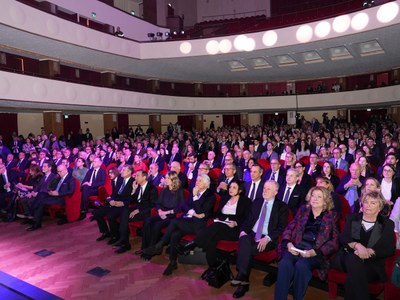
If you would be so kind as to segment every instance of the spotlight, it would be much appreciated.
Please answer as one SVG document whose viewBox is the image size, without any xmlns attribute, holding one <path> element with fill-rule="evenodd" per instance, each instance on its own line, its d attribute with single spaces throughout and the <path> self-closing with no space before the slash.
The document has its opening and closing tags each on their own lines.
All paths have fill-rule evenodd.
<svg viewBox="0 0 400 300">
<path fill-rule="evenodd" d="M 369 8 L 373 6 L 375 2 L 374 0 L 364 0 L 363 3 L 363 7 L 365 8 Z"/>
<path fill-rule="evenodd" d="M 163 33 L 161 32 L 157 32 L 156 35 L 158 37 L 162 37 L 163 35 Z"/>
<path fill-rule="evenodd" d="M 131 10 L 131 15 L 135 15 L 135 11 L 133 10 Z"/>
<path fill-rule="evenodd" d="M 185 33 L 185 31 L 183 30 L 180 32 L 183 36 Z"/>
<path fill-rule="evenodd" d="M 167 38 L 171 36 L 170 32 L 165 32 L 165 35 Z"/>
<path fill-rule="evenodd" d="M 177 31 L 173 31 L 173 35 L 177 35 L 178 34 Z"/>
</svg>

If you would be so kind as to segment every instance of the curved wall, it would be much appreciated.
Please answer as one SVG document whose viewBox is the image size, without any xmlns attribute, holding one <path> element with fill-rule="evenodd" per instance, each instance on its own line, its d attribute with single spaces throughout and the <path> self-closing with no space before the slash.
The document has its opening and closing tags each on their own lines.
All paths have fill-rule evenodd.
<svg viewBox="0 0 400 300">
<path fill-rule="evenodd" d="M 80 110 L 78 105 L 109 108 L 113 111 L 120 112 L 134 111 L 175 113 L 182 112 L 197 112 L 202 113 L 225 112 L 251 112 L 296 110 L 296 101 L 298 110 L 328 109 L 332 108 L 336 109 L 357 106 L 396 104 L 400 104 L 400 85 L 356 91 L 335 93 L 292 96 L 260 97 L 231 97 L 227 98 L 199 97 L 182 97 L 148 94 L 90 86 L 28 76 L 0 71 L 0 95 L 3 100 L 18 101 L 28 101 L 42 104 L 44 109 L 50 104 L 60 104 L 69 105 L 71 109 Z"/>
</svg>

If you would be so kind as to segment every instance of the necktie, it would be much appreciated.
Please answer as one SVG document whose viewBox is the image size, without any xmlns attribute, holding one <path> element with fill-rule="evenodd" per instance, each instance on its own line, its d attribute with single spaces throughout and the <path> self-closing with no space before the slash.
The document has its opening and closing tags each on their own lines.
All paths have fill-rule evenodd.
<svg viewBox="0 0 400 300">
<path fill-rule="evenodd" d="M 253 201 L 255 197 L 256 184 L 253 182 L 252 186 L 252 190 L 251 191 L 250 196 L 249 198 Z"/>
<path fill-rule="evenodd" d="M 275 178 L 276 172 L 272 172 L 270 179 L 271 180 L 275 181 Z"/>
<path fill-rule="evenodd" d="M 229 179 L 227 177 L 225 180 L 226 185 L 227 184 L 229 184 Z"/>
<path fill-rule="evenodd" d="M 260 216 L 258 221 L 257 232 L 256 230 L 255 240 L 259 240 L 261 238 L 263 230 L 265 220 L 267 213 L 267 202 L 264 202 Z"/>
<path fill-rule="evenodd" d="M 170 159 L 170 165 L 174 160 L 174 156 L 176 155 L 172 155 Z"/>
<path fill-rule="evenodd" d="M 289 187 L 287 187 L 286 193 L 284 199 L 284 203 L 288 204 L 290 193 L 291 188 Z"/>
<path fill-rule="evenodd" d="M 91 179 L 90 180 L 91 185 L 92 184 L 96 177 L 96 173 L 97 171 L 95 168 L 94 171 L 92 173 Z"/>
<path fill-rule="evenodd" d="M 338 166 L 339 162 L 340 161 L 336 160 L 335 168 L 338 169 Z"/>
<path fill-rule="evenodd" d="M 126 184 L 125 179 L 124 179 L 120 188 L 118 192 L 118 194 L 121 194 L 123 191 Z"/>
<path fill-rule="evenodd" d="M 354 204 L 358 199 L 358 194 L 357 187 L 355 186 L 351 186 L 347 191 L 345 195 L 345 197 L 349 203 L 350 206 L 353 213 L 354 206 Z"/>
<path fill-rule="evenodd" d="M 64 180 L 64 178 L 61 178 L 58 183 L 56 188 L 55 191 L 58 192 Z"/>
<path fill-rule="evenodd" d="M 19 168 L 21 163 L 21 161 L 18 161 L 17 168 Z"/>
<path fill-rule="evenodd" d="M 138 199 L 138 202 L 140 202 L 142 197 L 143 193 L 142 187 L 140 187 Z"/>
</svg>

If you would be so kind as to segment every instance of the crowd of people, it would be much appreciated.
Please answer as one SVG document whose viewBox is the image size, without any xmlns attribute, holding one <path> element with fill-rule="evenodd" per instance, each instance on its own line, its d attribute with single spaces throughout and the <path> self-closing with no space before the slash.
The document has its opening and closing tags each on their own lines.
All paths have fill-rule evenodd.
<svg viewBox="0 0 400 300">
<path fill-rule="evenodd" d="M 249 289 L 252 256 L 275 249 L 279 255 L 278 273 L 274 299 L 286 299 L 292 283 L 294 299 L 303 299 L 314 268 L 321 279 L 326 279 L 329 268 L 334 267 L 347 273 L 345 287 L 346 299 L 368 299 L 368 282 L 386 280 L 385 259 L 393 255 L 396 247 L 394 234 L 399 242 L 400 222 L 400 169 L 398 165 L 400 131 L 396 122 L 380 117 L 374 117 L 364 124 L 353 124 L 335 118 L 330 121 L 325 114 L 321 123 L 314 119 L 310 121 L 300 118 L 295 126 L 272 122 L 264 126 L 214 127 L 204 130 L 183 131 L 178 125 L 169 124 L 165 133 L 157 134 L 150 127 L 145 133 L 140 126 L 121 135 L 116 128 L 95 140 L 89 129 L 63 137 L 44 133 L 24 137 L 13 134 L 10 145 L 6 145 L 0 136 L 0 209 L 4 221 L 12 221 L 17 217 L 29 225 L 28 231 L 40 230 L 46 205 L 65 204 L 64 196 L 69 195 L 79 188 L 82 194 L 79 220 L 85 219 L 90 208 L 89 197 L 98 195 L 99 189 L 109 180 L 111 188 L 105 203 L 95 203 L 90 220 L 96 221 L 100 234 L 96 241 L 105 241 L 116 248 L 116 254 L 130 251 L 129 222 L 143 221 L 142 245 L 135 253 L 145 260 L 161 254 L 166 245 L 170 245 L 169 262 L 164 272 L 165 276 L 171 275 L 178 267 L 177 258 L 198 247 L 205 251 L 208 267 L 200 278 L 209 281 L 215 276 L 220 262 L 215 248 L 219 240 L 238 241 L 236 275 L 231 283 L 236 289 L 233 295 L 236 299 L 243 296 Z M 183 245 L 180 239 L 187 234 L 195 234 L 195 239 Z M 345 214 L 345 206 L 350 212 L 344 225 Z M 68 222 L 65 217 L 57 222 L 61 225 Z"/>
</svg>

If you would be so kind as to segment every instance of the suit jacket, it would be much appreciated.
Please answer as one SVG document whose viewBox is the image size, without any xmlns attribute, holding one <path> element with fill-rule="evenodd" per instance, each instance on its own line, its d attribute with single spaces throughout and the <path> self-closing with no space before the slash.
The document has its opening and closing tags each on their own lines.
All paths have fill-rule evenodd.
<svg viewBox="0 0 400 300">
<path fill-rule="evenodd" d="M 321 166 L 318 164 L 317 164 L 312 172 L 311 177 L 315 179 L 316 178 L 320 176 L 322 171 L 322 166 Z M 307 164 L 305 169 L 305 173 L 309 174 L 310 164 Z"/>
<path fill-rule="evenodd" d="M 279 156 L 277 152 L 273 151 L 272 151 L 270 155 L 267 151 L 266 151 L 262 153 L 260 158 L 263 159 L 265 159 L 269 161 L 272 159 L 279 159 Z"/>
<path fill-rule="evenodd" d="M 23 159 L 22 161 L 18 160 L 16 163 L 16 167 L 19 168 L 20 171 L 23 171 L 27 169 L 29 165 L 29 163 L 27 159 Z"/>
<path fill-rule="evenodd" d="M 111 200 L 120 201 L 124 202 L 124 206 L 127 207 L 131 201 L 132 195 L 132 187 L 134 179 L 131 176 L 122 190 L 123 191 L 120 191 L 123 184 L 124 184 L 124 179 L 119 182 L 117 182 L 115 193 L 111 195 Z"/>
<path fill-rule="evenodd" d="M 172 153 L 168 160 L 168 165 L 169 165 L 173 162 L 175 161 L 181 163 L 182 161 L 182 156 L 180 152 L 177 152 L 174 156 Z"/>
<path fill-rule="evenodd" d="M 131 165 L 133 164 L 134 160 L 134 154 L 132 153 L 129 157 L 128 159 L 127 157 L 126 164 Z"/>
<path fill-rule="evenodd" d="M 164 169 L 164 165 L 165 161 L 163 157 L 162 156 L 158 156 L 157 159 L 156 164 L 157 164 L 159 168 L 159 172 L 160 172 Z M 154 162 L 154 158 L 150 158 L 152 159 L 149 159 L 148 167 L 150 167 L 150 165 Z"/>
<path fill-rule="evenodd" d="M 51 197 L 56 197 L 62 199 L 63 201 L 64 196 L 71 195 L 75 190 L 76 186 L 75 181 L 75 179 L 69 172 L 66 177 L 58 191 L 59 195 L 57 196 L 53 196 Z M 50 182 L 50 190 L 55 190 L 61 178 L 56 178 L 56 180 L 53 180 L 51 184 Z"/>
<path fill-rule="evenodd" d="M 216 184 L 215 180 L 211 177 L 209 175 L 210 181 L 210 186 L 209 188 L 213 193 L 216 192 Z M 196 182 L 197 178 L 197 174 L 190 182 L 189 186 L 188 187 L 189 192 L 192 192 L 194 187 L 195 187 Z"/>
<path fill-rule="evenodd" d="M 300 185 L 296 184 L 293 190 L 290 195 L 289 199 L 288 200 L 288 208 L 291 212 L 293 217 L 296 215 L 297 211 L 300 207 L 305 202 L 305 198 L 306 194 L 309 191 L 305 191 Z M 285 183 L 284 185 L 280 186 L 280 188 L 276 197 L 282 201 L 284 200 L 284 197 L 287 186 Z"/>
<path fill-rule="evenodd" d="M 193 177 L 197 176 L 199 165 L 200 167 L 200 162 L 197 161 L 194 166 L 194 168 L 192 172 L 193 173 Z M 187 175 L 189 168 L 189 163 L 185 163 L 184 169 L 184 173 Z"/>
<path fill-rule="evenodd" d="M 263 198 L 263 188 L 265 181 L 261 180 L 258 186 L 256 191 L 254 201 L 257 198 Z M 245 182 L 244 185 L 245 195 L 250 198 L 249 192 L 250 192 L 253 182 L 251 181 L 249 182 Z M 252 200 L 253 202 L 253 199 L 251 199 Z"/>
<path fill-rule="evenodd" d="M 186 213 L 187 212 L 191 209 L 194 209 L 197 214 L 205 214 L 204 218 L 197 220 L 206 222 L 213 214 L 213 210 L 216 199 L 215 194 L 208 189 L 201 195 L 201 197 L 197 200 L 193 201 L 193 195 L 189 196 L 189 197 L 183 205 L 182 207 L 182 211 Z"/>
<path fill-rule="evenodd" d="M 329 256 L 339 249 L 339 232 L 337 224 L 337 213 L 331 209 L 330 211 L 326 211 L 322 217 L 321 223 L 317 237 L 316 237 L 314 250 L 323 256 L 323 262 L 318 270 L 320 279 L 325 280 L 329 269 Z M 297 214 L 287 227 L 282 235 L 282 240 L 280 250 L 280 252 L 287 248 L 287 244 L 290 242 L 296 246 L 302 241 L 308 219 L 311 213 L 312 213 L 311 208 L 304 205 L 299 210 Z"/>
<path fill-rule="evenodd" d="M 159 186 L 160 182 L 161 184 L 161 180 L 163 177 L 163 175 L 159 173 L 158 172 L 156 177 L 155 177 L 152 175 L 149 176 L 148 181 L 149 183 L 155 187 Z"/>
<path fill-rule="evenodd" d="M 351 175 L 346 175 L 344 176 L 343 176 L 339 183 L 338 188 L 337 186 L 336 191 L 337 193 L 342 195 L 346 195 L 346 194 L 348 190 L 344 188 L 344 185 L 351 179 Z M 364 184 L 365 180 L 366 179 L 362 176 L 359 177 L 361 183 Z M 360 198 L 361 192 L 361 187 L 360 187 L 358 188 L 357 189 L 358 195 Z"/>
<path fill-rule="evenodd" d="M 395 247 L 394 230 L 394 225 L 393 221 L 381 215 L 378 215 L 377 220 L 373 229 L 367 245 L 363 245 L 368 248 L 372 248 L 375 252 L 375 257 L 365 260 L 369 267 L 373 269 L 379 276 L 381 282 L 386 281 L 385 262 L 386 258 L 394 255 L 396 246 Z M 346 223 L 344 229 L 339 238 L 340 244 L 344 247 L 351 242 L 360 242 L 360 234 L 362 226 L 362 213 L 355 213 L 347 217 Z"/>
<path fill-rule="evenodd" d="M 286 172 L 283 167 L 280 167 L 278 177 L 278 181 L 277 181 L 280 186 L 284 184 L 285 184 L 286 178 Z M 262 180 L 266 181 L 270 180 L 270 178 L 272 174 L 272 169 L 267 169 L 264 173 L 262 177 Z"/>
<path fill-rule="evenodd" d="M 338 168 L 343 170 L 347 172 L 349 171 L 349 164 L 346 160 L 340 159 L 340 162 Z M 329 161 L 332 162 L 333 165 L 336 166 L 335 162 L 336 162 L 335 158 L 330 158 Z"/>
<path fill-rule="evenodd" d="M 50 185 L 52 182 L 56 177 L 56 176 L 54 173 L 50 173 L 46 180 L 45 176 L 42 177 L 39 183 L 33 190 L 34 192 L 38 192 L 47 193 L 49 189 Z"/>
<path fill-rule="evenodd" d="M 288 223 L 288 206 L 280 200 L 275 198 L 274 204 L 273 204 L 270 218 L 268 226 L 268 235 L 271 239 L 271 242 L 276 246 L 278 243 L 278 239 Z M 264 200 L 263 198 L 257 198 L 252 204 L 249 213 L 246 218 L 240 230 L 247 233 L 247 234 L 251 233 L 253 228 L 257 221 L 260 215 Z"/>
<path fill-rule="evenodd" d="M 97 189 L 105 184 L 106 177 L 106 173 L 104 169 L 100 168 L 99 169 L 95 177 L 92 182 L 92 184 L 90 188 L 95 189 Z M 94 170 L 92 167 L 87 173 L 82 183 L 89 182 L 90 182 L 90 180 L 94 171 Z"/>
<path fill-rule="evenodd" d="M 243 195 L 241 195 L 237 203 L 236 214 L 234 215 L 227 215 L 222 213 L 222 209 L 226 204 L 229 201 L 230 197 L 223 197 L 220 202 L 215 217 L 219 219 L 220 220 L 224 220 L 228 217 L 230 221 L 236 221 L 238 225 L 237 226 L 238 229 L 240 229 L 250 210 L 252 202 L 249 198 Z"/>
<path fill-rule="evenodd" d="M 13 160 L 9 162 L 5 162 L 6 169 L 8 170 L 8 171 L 14 168 L 16 168 L 17 162 L 14 160 Z"/>
<path fill-rule="evenodd" d="M 178 177 L 180 179 L 181 183 L 181 187 L 184 189 L 188 189 L 188 179 L 186 175 L 187 174 L 185 174 L 181 172 L 179 172 Z"/>
<path fill-rule="evenodd" d="M 301 182 L 299 184 L 305 191 L 309 191 L 312 186 L 313 182 L 312 177 L 309 175 L 305 173 L 304 173 L 302 177 Z"/>
<path fill-rule="evenodd" d="M 148 183 L 142 195 L 140 200 L 138 200 L 140 190 L 139 186 L 132 197 L 131 204 L 133 204 L 133 207 L 131 207 L 131 210 L 139 209 L 139 214 L 142 218 L 141 219 L 145 218 L 150 216 L 151 208 L 154 207 L 154 206 L 157 201 L 158 197 L 158 193 L 156 188 L 149 183 Z"/>
</svg>

